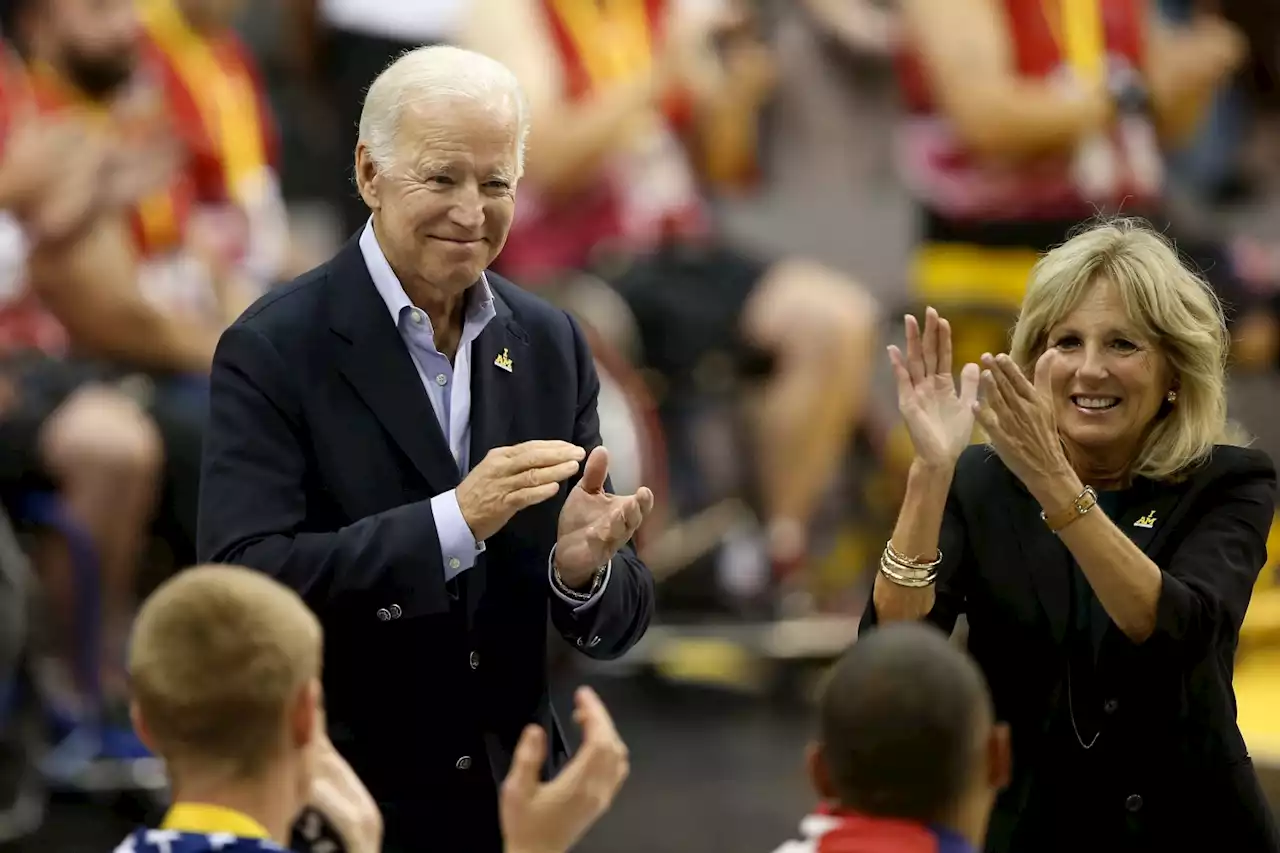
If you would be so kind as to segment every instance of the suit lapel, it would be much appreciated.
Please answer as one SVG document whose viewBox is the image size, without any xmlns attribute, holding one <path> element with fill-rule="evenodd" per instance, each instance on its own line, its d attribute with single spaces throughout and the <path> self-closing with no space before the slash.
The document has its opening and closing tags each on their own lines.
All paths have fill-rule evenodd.
<svg viewBox="0 0 1280 853">
<path fill-rule="evenodd" d="M 534 367 L 527 358 L 528 346 L 523 330 L 517 325 L 507 304 L 495 292 L 494 301 L 496 314 L 472 344 L 471 355 L 471 421 L 470 462 L 474 468 L 491 449 L 510 444 L 509 427 L 517 399 L 516 389 Z"/>
<path fill-rule="evenodd" d="M 528 345 L 524 332 L 514 320 L 509 307 L 495 291 L 494 296 L 495 316 L 471 345 L 471 434 L 469 450 L 471 467 L 479 464 L 491 449 L 512 444 L 509 428 L 518 397 L 517 388 L 533 366 L 527 357 Z M 474 568 L 463 575 L 467 620 L 471 625 L 486 588 L 487 572 L 487 559 L 482 558 Z"/>
<path fill-rule="evenodd" d="M 1048 621 L 1055 643 L 1061 646 L 1066 641 L 1071 598 L 1071 563 L 1069 551 L 1055 533 L 1051 531 L 1040 516 L 1040 507 L 1015 478 L 1019 492 L 1023 495 L 1026 519 L 1024 523 L 1030 526 L 1030 535 L 1014 537 L 1021 549 L 1023 564 L 1029 573 L 1042 609 Z"/>
<path fill-rule="evenodd" d="M 459 473 L 434 410 L 411 357 L 387 308 L 375 287 L 363 259 L 356 235 L 335 258 L 331 287 L 331 329 L 345 344 L 338 358 L 339 369 L 391 437 L 436 492 L 443 492 L 455 487 L 459 480 Z"/>
</svg>

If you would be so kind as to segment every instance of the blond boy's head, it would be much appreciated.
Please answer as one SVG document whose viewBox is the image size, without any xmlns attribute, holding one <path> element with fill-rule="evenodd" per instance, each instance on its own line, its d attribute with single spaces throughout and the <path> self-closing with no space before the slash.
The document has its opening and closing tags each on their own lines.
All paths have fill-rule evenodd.
<svg viewBox="0 0 1280 853">
<path fill-rule="evenodd" d="M 305 751 L 318 732 L 322 633 L 317 619 L 295 593 L 261 573 L 242 567 L 209 565 L 187 569 L 161 585 L 143 604 L 134 627 L 129 659 L 135 728 L 150 748 L 165 760 L 174 782 L 191 777 L 228 782 L 259 779 L 284 765 L 302 786 L 309 771 Z"/>
</svg>

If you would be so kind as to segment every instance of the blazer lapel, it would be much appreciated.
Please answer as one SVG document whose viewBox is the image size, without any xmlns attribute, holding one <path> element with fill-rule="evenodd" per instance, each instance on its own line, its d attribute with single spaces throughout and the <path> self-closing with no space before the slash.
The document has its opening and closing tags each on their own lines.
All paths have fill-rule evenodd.
<svg viewBox="0 0 1280 853">
<path fill-rule="evenodd" d="M 495 292 L 494 301 L 496 314 L 472 344 L 471 393 L 472 399 L 471 416 L 470 462 L 473 468 L 490 450 L 510 443 L 509 427 L 516 404 L 516 391 L 528 372 L 536 367 L 527 359 L 528 345 L 524 331 L 515 322 L 509 307 Z"/>
<path fill-rule="evenodd" d="M 346 344 L 338 359 L 339 369 L 395 442 L 436 492 L 448 491 L 459 483 L 458 469 L 420 376 L 392 318 L 371 280 L 356 235 L 335 258 L 332 270 L 331 329 Z"/>
<path fill-rule="evenodd" d="M 515 322 L 509 307 L 495 291 L 494 296 L 495 316 L 471 345 L 471 434 L 469 451 L 471 467 L 478 464 L 491 449 L 512 444 L 509 428 L 518 397 L 517 390 L 527 371 L 533 368 L 528 359 L 528 342 L 524 332 Z M 487 584 L 487 559 L 483 557 L 474 568 L 463 575 L 467 625 L 473 623 Z"/>
<path fill-rule="evenodd" d="M 1023 564 L 1030 576 L 1042 609 L 1048 622 L 1056 644 L 1060 646 L 1066 641 L 1071 600 L 1071 565 L 1069 552 L 1056 534 L 1051 531 L 1040 516 L 1040 507 L 1018 482 L 1018 490 L 1024 496 L 1026 519 L 1014 522 L 1031 526 L 1028 535 L 1013 537 L 1021 549 Z"/>
</svg>

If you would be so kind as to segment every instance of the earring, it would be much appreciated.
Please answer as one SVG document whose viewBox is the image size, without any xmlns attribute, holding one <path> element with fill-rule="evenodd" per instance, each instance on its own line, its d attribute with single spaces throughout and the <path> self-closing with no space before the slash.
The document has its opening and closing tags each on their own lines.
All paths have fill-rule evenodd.
<svg viewBox="0 0 1280 853">
<path fill-rule="evenodd" d="M 1177 390 L 1170 390 L 1166 395 L 1166 400 L 1171 404 L 1176 402 L 1178 395 Z"/>
</svg>

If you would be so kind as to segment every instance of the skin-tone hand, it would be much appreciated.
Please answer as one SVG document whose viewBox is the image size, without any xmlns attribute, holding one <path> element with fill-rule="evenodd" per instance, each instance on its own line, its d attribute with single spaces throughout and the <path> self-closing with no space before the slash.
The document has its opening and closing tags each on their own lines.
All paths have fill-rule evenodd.
<svg viewBox="0 0 1280 853">
<path fill-rule="evenodd" d="M 326 818 L 342 839 L 348 853 L 380 853 L 383 839 L 383 822 L 381 814 L 373 798 L 347 762 L 331 743 L 322 725 L 313 746 L 314 773 L 311 797 L 308 804 Z"/>
<path fill-rule="evenodd" d="M 948 469 L 953 466 L 966 446 L 970 443 L 974 420 L 973 406 L 977 399 L 979 368 L 969 363 L 963 368 L 958 391 L 952 372 L 952 342 L 950 324 L 932 308 L 926 310 L 923 334 L 915 317 L 908 315 L 905 319 L 906 355 L 896 346 L 888 347 L 898 392 L 899 407 L 912 440 L 917 459 L 931 468 Z"/>
<path fill-rule="evenodd" d="M 636 493 L 626 496 L 607 494 L 604 489 L 608 468 L 608 451 L 601 445 L 593 450 L 587 460 L 580 481 L 570 493 L 559 517 L 555 565 L 562 581 L 573 589 L 585 586 L 595 571 L 606 563 L 637 531 L 652 508 L 654 501 L 653 493 L 646 487 L 639 488 Z"/>
<path fill-rule="evenodd" d="M 497 533 L 519 510 L 548 500 L 557 494 L 561 483 L 577 473 L 586 452 L 581 448 L 563 441 L 538 440 L 491 450 L 457 487 L 456 496 L 461 513 L 476 540 L 483 541 Z"/>
<path fill-rule="evenodd" d="M 1033 385 L 1006 353 L 996 356 L 984 355 L 981 382 L 981 400 L 973 405 L 973 409 L 1001 460 L 1034 495 L 1041 491 L 1040 486 L 1054 478 L 1070 474 L 1071 468 L 1057 431 L 1051 384 L 1052 368 L 1056 351 L 1050 348 L 1037 360 Z"/>
<path fill-rule="evenodd" d="M 609 807 L 629 772 L 628 752 L 602 702 L 591 688 L 583 687 L 576 692 L 574 717 L 583 732 L 582 745 L 573 758 L 553 780 L 542 784 L 540 774 L 547 752 L 547 735 L 539 726 L 527 727 L 517 745 L 511 769 L 501 788 L 500 812 L 507 853 L 566 853 Z"/>
</svg>

